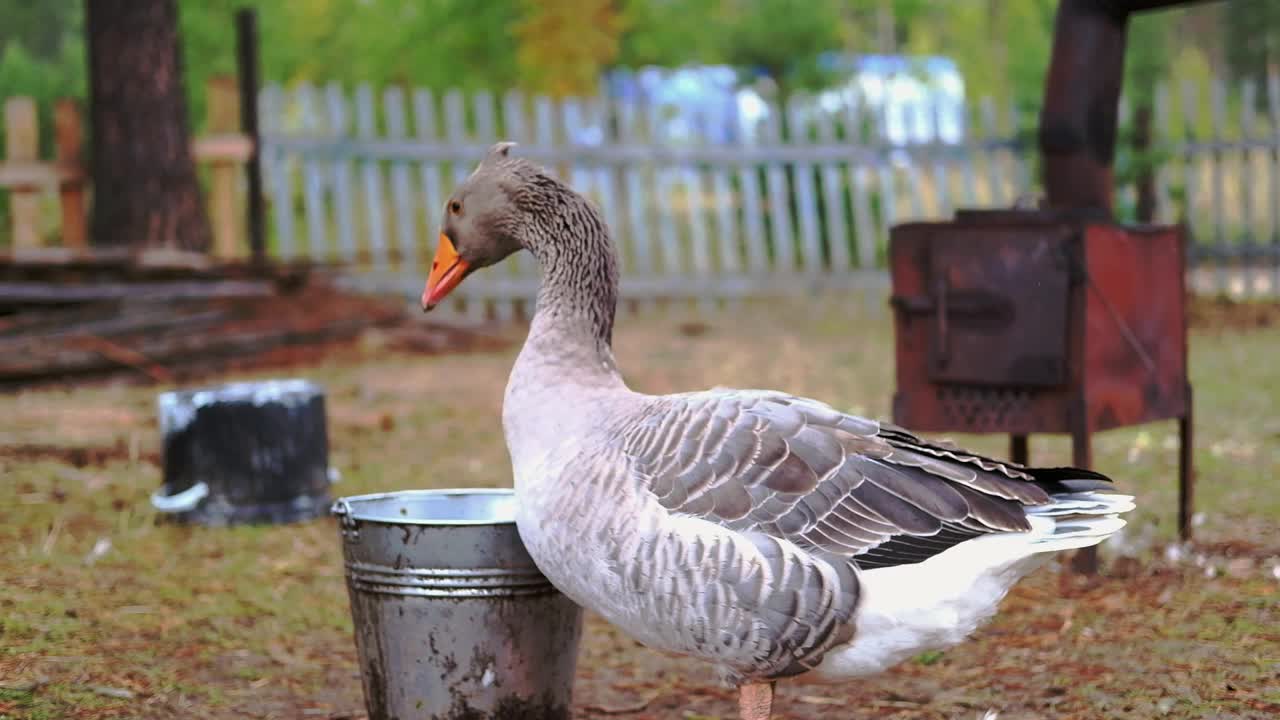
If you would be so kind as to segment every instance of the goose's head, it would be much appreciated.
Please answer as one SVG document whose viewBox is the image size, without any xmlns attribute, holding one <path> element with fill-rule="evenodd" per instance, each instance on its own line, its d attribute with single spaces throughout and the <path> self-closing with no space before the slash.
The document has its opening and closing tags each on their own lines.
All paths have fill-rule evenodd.
<svg viewBox="0 0 1280 720">
<path fill-rule="evenodd" d="M 430 310 L 443 299 L 471 273 L 480 268 L 495 264 L 524 247 L 522 232 L 527 226 L 527 218 L 516 198 L 529 183 L 529 176 L 541 173 L 529 162 L 508 156 L 510 149 L 516 143 L 504 142 L 492 146 L 471 176 L 458 186 L 447 201 L 437 249 L 422 300 L 423 310 Z"/>
</svg>

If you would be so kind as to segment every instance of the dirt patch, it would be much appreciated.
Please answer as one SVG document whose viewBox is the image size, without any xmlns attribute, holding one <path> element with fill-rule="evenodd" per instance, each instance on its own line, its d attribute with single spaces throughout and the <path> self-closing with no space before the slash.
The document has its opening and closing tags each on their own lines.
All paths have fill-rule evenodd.
<svg viewBox="0 0 1280 720">
<path fill-rule="evenodd" d="M 0 446 L 0 459 L 27 463 L 45 461 L 52 461 L 62 463 L 78 469 L 89 467 L 101 467 L 113 462 L 142 462 L 159 467 L 161 461 L 159 453 L 151 450 L 140 451 L 135 447 L 131 447 L 123 438 L 119 438 L 115 444 L 103 446 L 75 446 L 29 443 Z"/>
<path fill-rule="evenodd" d="M 319 360 L 355 359 L 352 352 L 370 332 L 378 332 L 374 347 L 418 354 L 453 353 L 504 347 L 505 342 L 476 331 L 427 322 L 411 315 L 403 298 L 376 297 L 346 292 L 318 278 L 262 297 L 227 297 L 167 302 L 119 303 L 40 310 L 0 324 L 0 388 L 12 389 L 42 385 L 93 382 L 105 379 L 158 383 L 189 382 L 226 372 L 313 365 Z"/>
<path fill-rule="evenodd" d="M 0 456 L 0 718 L 236 718 L 364 718 L 338 530 L 331 517 L 293 525 L 216 529 L 157 523 L 148 498 L 161 483 L 153 387 L 100 386 L 0 394 L 0 447 L 18 448 Z M 783 683 L 774 716 L 778 720 L 872 717 L 896 720 L 973 720 L 994 709 L 1002 720 L 1117 718 L 1125 720 L 1275 717 L 1280 708 L 1274 651 L 1280 641 L 1280 512 L 1274 480 L 1280 473 L 1274 409 L 1280 406 L 1279 325 L 1268 331 L 1192 333 L 1190 368 L 1197 395 L 1197 542 L 1185 547 L 1175 541 L 1177 444 L 1172 424 L 1107 431 L 1095 437 L 1096 464 L 1139 498 L 1122 556 L 1104 555 L 1103 576 L 1065 582 L 1049 567 L 1016 586 L 997 616 L 969 642 L 948 651 L 921 655 L 879 676 L 832 686 Z M 352 342 L 341 357 L 328 356 L 304 374 L 326 387 L 334 465 L 342 474 L 335 496 L 421 488 L 510 486 L 510 461 L 500 432 L 501 401 L 515 351 L 423 356 L 400 347 L 395 328 L 374 328 Z M 618 358 L 634 388 L 647 392 L 679 392 L 717 385 L 774 388 L 819 398 L 843 410 L 889 418 L 893 369 L 891 316 L 878 301 L 875 312 L 861 312 L 846 299 L 763 306 L 718 316 L 646 315 L 619 319 Z M 734 694 L 702 663 L 652 652 L 589 614 L 575 686 L 575 718 L 737 718 Z M 1071 458 L 1068 438 L 1037 435 L 1031 449 L 1040 464 L 1065 463 Z M 979 452 L 1004 453 L 1008 438 L 995 435 L 963 439 Z M 133 697 L 105 695 L 93 689 L 127 690 Z"/>
<path fill-rule="evenodd" d="M 1271 328 L 1280 326 L 1280 302 L 1270 301 L 1242 301 L 1223 296 L 1211 297 L 1193 294 L 1188 297 L 1187 315 L 1189 327 L 1196 329 L 1223 331 L 1245 331 Z"/>
</svg>

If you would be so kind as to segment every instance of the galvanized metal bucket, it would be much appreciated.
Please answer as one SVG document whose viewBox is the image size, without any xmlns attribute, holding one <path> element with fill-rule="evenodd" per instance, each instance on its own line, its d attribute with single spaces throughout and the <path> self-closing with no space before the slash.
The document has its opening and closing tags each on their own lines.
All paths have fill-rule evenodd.
<svg viewBox="0 0 1280 720">
<path fill-rule="evenodd" d="M 557 720 L 570 718 L 572 687 L 581 633 L 582 609 L 556 590 L 535 566 L 517 534 L 514 492 L 502 488 L 400 492 L 339 498 L 331 507 L 341 526 L 346 575 L 365 699 L 371 720 L 519 718 L 523 720 Z"/>
</svg>

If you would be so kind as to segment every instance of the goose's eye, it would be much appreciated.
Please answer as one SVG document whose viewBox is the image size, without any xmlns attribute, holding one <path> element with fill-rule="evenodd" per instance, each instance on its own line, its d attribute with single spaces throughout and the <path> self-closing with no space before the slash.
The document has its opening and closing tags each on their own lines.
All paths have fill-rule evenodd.
<svg viewBox="0 0 1280 720">
<path fill-rule="evenodd" d="M 460 201 L 454 200 L 449 203 L 449 210 L 451 213 L 456 215 L 460 213 L 462 207 Z"/>
</svg>

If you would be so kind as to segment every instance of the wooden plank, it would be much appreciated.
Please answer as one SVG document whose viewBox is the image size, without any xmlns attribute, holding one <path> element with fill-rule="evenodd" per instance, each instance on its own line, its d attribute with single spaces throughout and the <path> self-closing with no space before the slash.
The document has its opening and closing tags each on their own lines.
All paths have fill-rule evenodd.
<svg viewBox="0 0 1280 720">
<path fill-rule="evenodd" d="M 423 221 L 428 230 L 429 252 L 434 252 L 434 242 L 443 222 L 445 199 L 440 164 L 434 161 L 427 160 L 420 163 L 419 171 L 424 197 Z M 425 145 L 438 143 L 438 126 L 436 120 L 435 101 L 430 89 L 415 89 L 412 96 L 415 142 Z"/>
<path fill-rule="evenodd" d="M 328 260 L 332 255 L 328 241 L 327 215 L 325 200 L 326 182 L 324 168 L 312 153 L 302 157 L 304 214 L 306 227 L 306 253 L 312 260 Z M 298 85 L 297 96 L 302 132 L 310 136 L 320 137 L 326 134 L 325 123 L 316 89 L 309 82 Z"/>
<path fill-rule="evenodd" d="M 624 257 L 626 252 L 625 244 L 627 239 L 624 229 L 619 188 L 619 168 L 608 164 L 598 164 L 594 171 L 594 184 L 597 190 L 601 212 L 609 229 L 619 258 Z M 591 100 L 589 105 L 595 123 L 602 128 L 602 140 L 605 145 L 618 143 L 618 127 L 617 106 L 607 95 L 601 94 Z"/>
<path fill-rule="evenodd" d="M 663 276 L 670 277 L 683 275 L 677 227 L 673 213 L 673 204 L 671 195 L 672 175 L 671 168 L 665 165 L 655 164 L 653 171 L 653 206 L 658 218 L 658 231 L 661 250 L 660 272 Z M 655 102 L 646 106 L 650 142 L 657 143 L 662 123 L 661 117 L 662 107 Z"/>
<path fill-rule="evenodd" d="M 548 170 L 558 175 L 560 170 L 554 162 L 557 149 L 556 122 L 557 117 L 556 106 L 552 99 L 545 95 L 536 95 L 533 100 L 535 145 L 534 150 L 543 152 L 545 157 L 551 159 L 550 163 L 544 161 Z M 528 307 L 536 309 L 536 285 L 527 296 Z"/>
<path fill-rule="evenodd" d="M 1272 138 L 1270 161 L 1268 204 L 1271 210 L 1270 217 L 1270 258 L 1273 265 L 1273 274 L 1271 280 L 1271 291 L 1273 295 L 1280 295 L 1280 202 L 1276 202 L 1274 198 L 1280 198 L 1280 70 L 1273 69 L 1267 76 L 1266 85 L 1267 102 Z"/>
<path fill-rule="evenodd" d="M 1184 201 L 1183 218 L 1191 235 L 1189 239 L 1193 246 L 1188 249 L 1196 253 L 1200 250 L 1201 240 L 1196 221 L 1198 214 L 1196 205 L 1198 184 L 1198 171 L 1196 154 L 1191 144 L 1196 134 L 1198 101 L 1195 83 L 1186 79 L 1181 85 L 1184 153 L 1183 179 L 1184 191 Z M 1194 264 L 1200 264 L 1198 258 Z"/>
<path fill-rule="evenodd" d="M 1228 242 L 1228 231 L 1225 210 L 1225 180 L 1224 163 L 1227 155 L 1223 149 L 1215 149 L 1211 155 L 1211 197 L 1213 224 L 1213 239 L 1215 250 L 1219 253 L 1216 265 L 1215 282 L 1219 291 L 1226 290 L 1228 286 L 1227 268 L 1224 260 Z M 1214 77 L 1210 83 L 1211 132 L 1214 138 L 1225 138 L 1226 110 L 1226 88 L 1220 78 Z"/>
<path fill-rule="evenodd" d="M 86 314 L 84 305 L 66 310 L 28 310 L 22 314 L 23 318 L 31 318 L 34 322 L 6 326 L 0 336 L 0 355 L 36 349 L 52 340 L 62 340 L 85 334 L 103 336 L 181 328 L 185 331 L 192 331 L 225 319 L 231 314 L 226 309 L 204 309 L 186 310 L 173 307 L 166 303 L 154 303 L 141 310 L 119 310 L 113 307 L 105 307 L 109 312 Z"/>
<path fill-rule="evenodd" d="M 360 164 L 366 225 L 365 229 L 373 265 L 376 270 L 385 270 L 388 265 L 388 243 L 386 229 L 382 171 L 378 160 L 365 157 Z M 358 136 L 364 139 L 374 139 L 377 135 L 375 115 L 375 104 L 373 92 L 368 84 L 360 84 L 356 91 L 356 119 Z"/>
<path fill-rule="evenodd" d="M 1117 155 L 1121 152 L 1129 152 L 1131 157 L 1134 149 L 1132 141 L 1133 114 L 1128 95 L 1123 94 L 1118 98 L 1117 109 Z M 1137 191 L 1135 182 L 1115 183 L 1113 190 L 1113 200 L 1117 215 L 1122 221 L 1132 222 L 1136 221 L 1136 215 L 1132 217 L 1122 213 L 1124 208 L 1137 208 Z"/>
<path fill-rule="evenodd" d="M 241 241 L 239 231 L 241 224 L 236 205 L 237 164 L 221 159 L 210 164 L 210 191 L 207 203 L 214 237 L 214 255 L 221 257 L 234 257 L 241 254 Z M 228 134 L 237 132 L 239 128 L 239 93 L 235 78 L 227 76 L 211 77 L 206 85 L 207 109 L 206 127 L 213 133 Z"/>
<path fill-rule="evenodd" d="M 38 160 L 39 132 L 36 101 L 32 98 L 21 96 L 7 98 L 4 105 L 6 157 L 7 162 L 34 164 Z M 10 219 L 14 247 L 24 248 L 41 246 L 39 193 L 32 187 L 13 186 L 10 193 Z"/>
<path fill-rule="evenodd" d="M 989 147 L 986 153 L 987 183 L 989 191 L 989 201 L 993 206 L 1002 207 L 1010 205 L 1012 200 L 1008 195 L 1005 174 L 1002 170 L 999 151 L 993 147 Z M 989 141 L 998 137 L 999 130 L 994 99 L 988 95 L 980 100 L 980 109 L 982 121 L 982 139 Z"/>
<path fill-rule="evenodd" d="M 826 273 L 810 277 L 769 272 L 762 274 L 746 273 L 716 275 L 701 287 L 682 276 L 622 276 L 620 286 L 620 296 L 624 301 L 693 300 L 709 292 L 716 297 L 728 300 L 749 298 L 794 297 L 813 293 L 858 290 L 880 299 L 889 288 L 889 274 L 880 268 L 837 274 Z M 344 276 L 338 281 L 341 286 L 365 292 L 398 292 L 415 298 L 422 292 L 421 276 L 365 274 Z M 486 287 L 486 293 L 493 298 L 520 298 L 536 290 L 537 278 L 494 283 Z"/>
<path fill-rule="evenodd" d="M 874 218 L 869 196 L 870 174 L 872 170 L 872 164 L 861 161 L 855 157 L 851 157 L 848 166 L 851 207 L 855 229 L 858 267 L 868 269 L 876 266 L 877 237 Z M 859 102 L 849 107 L 846 117 L 846 136 L 851 142 L 861 145 L 867 142 L 863 130 L 865 105 Z"/>
<path fill-rule="evenodd" d="M 734 196 L 729 177 L 724 167 L 716 165 L 710 170 L 711 200 L 715 207 L 715 222 L 717 266 L 721 272 L 734 273 L 741 271 L 742 263 L 738 246 L 738 232 L 736 218 L 738 203 Z"/>
<path fill-rule="evenodd" d="M 617 235 L 619 219 L 617 205 L 615 170 L 611 165 L 600 164 L 595 167 L 592 182 L 596 192 L 601 212 L 612 234 Z M 602 142 L 607 145 L 616 142 L 615 123 L 612 114 L 613 106 L 602 95 L 588 101 L 587 107 L 593 124 L 602 130 Z"/>
<path fill-rule="evenodd" d="M 716 220 L 715 225 L 718 268 L 721 273 L 737 273 L 741 271 L 742 263 L 739 250 L 738 233 L 736 218 L 740 203 L 734 195 L 730 180 L 728 163 L 712 163 L 709 169 L 712 196 L 711 200 L 716 210 Z M 730 142 L 735 143 L 740 141 L 740 133 L 736 133 Z"/>
<path fill-rule="evenodd" d="M 506 139 L 521 143 L 516 153 L 523 155 L 533 138 L 526 117 L 526 100 L 524 94 L 515 88 L 506 92 L 503 97 L 503 119 Z M 537 263 L 530 252 L 518 252 L 507 265 L 509 274 L 515 277 L 537 278 L 539 274 Z M 516 304 L 516 310 L 522 312 L 527 318 L 532 316 L 532 299 L 519 299 L 512 301 Z"/>
<path fill-rule="evenodd" d="M 1153 133 L 1156 137 L 1155 146 L 1160 149 L 1171 145 L 1173 136 L 1171 127 L 1173 120 L 1170 104 L 1169 85 L 1164 81 L 1160 81 L 1155 88 L 1153 107 Z M 1155 222 L 1169 224 L 1176 222 L 1170 188 L 1170 178 L 1173 170 L 1172 165 L 1175 158 L 1170 157 L 1155 166 L 1155 181 L 1157 205 Z"/>
<path fill-rule="evenodd" d="M 703 186 L 704 175 L 696 166 L 686 164 L 680 168 L 679 175 L 685 200 L 690 238 L 693 271 L 697 278 L 696 282 L 701 283 L 712 275 L 712 264 L 711 251 L 706 219 L 708 196 Z M 699 296 L 699 307 L 704 310 L 714 309 L 713 298 L 709 295 Z M 699 141 L 706 142 L 700 137 Z"/>
<path fill-rule="evenodd" d="M 467 136 L 464 98 L 461 91 L 455 89 L 447 92 L 444 97 L 445 137 L 450 144 L 463 144 L 467 140 Z M 461 184 L 470 174 L 472 167 L 465 159 L 460 158 L 451 164 L 452 185 L 451 190 Z M 481 154 L 475 154 L 477 161 Z"/>
<path fill-rule="evenodd" d="M 81 284 L 58 281 L 47 282 L 29 281 L 0 281 L 0 303 L 23 305 L 56 305 L 74 302 L 100 302 L 122 300 L 155 302 L 210 298 L 260 297 L 275 294 L 275 284 L 266 280 L 216 280 L 202 281 L 102 282 Z"/>
<path fill-rule="evenodd" d="M 655 266 L 647 187 L 641 171 L 648 168 L 641 162 L 623 166 L 622 179 L 626 199 L 627 219 L 627 246 L 630 250 L 630 265 L 622 275 L 650 277 L 655 273 Z M 636 102 L 619 99 L 617 109 L 619 142 L 634 143 L 639 142 L 642 132 L 641 125 L 648 111 Z"/>
<path fill-rule="evenodd" d="M 439 234 L 442 230 L 448 196 L 440 160 L 419 158 L 419 172 L 424 198 L 423 221 L 428 230 L 428 247 L 423 263 L 429 263 L 437 247 Z M 415 144 L 426 147 L 440 145 L 440 126 L 437 120 L 436 103 L 435 97 L 429 89 L 420 88 L 413 91 L 412 96 L 414 123 Z M 459 297 L 452 296 L 436 309 L 446 317 L 460 317 L 460 308 L 464 305 Z M 422 296 L 423 284 L 420 266 L 411 270 L 419 286 L 414 298 Z"/>
<path fill-rule="evenodd" d="M 818 212 L 814 182 L 814 169 L 812 164 L 801 161 L 793 165 L 794 191 L 800 236 L 799 248 L 801 264 L 804 271 L 810 274 L 821 272 L 824 264 L 822 246 L 818 225 Z M 810 99 L 796 94 L 789 101 L 786 108 L 789 134 L 788 140 L 791 145 L 810 145 L 808 118 L 802 105 Z"/>
<path fill-rule="evenodd" d="M 88 245 L 87 215 L 85 201 L 85 183 L 82 171 L 75 177 L 61 182 L 59 189 L 62 226 L 61 230 L 63 246 L 83 251 Z M 66 167 L 83 168 L 82 144 L 83 134 L 79 104 L 73 99 L 66 98 L 56 101 L 54 110 L 55 156 L 58 164 Z"/>
<path fill-rule="evenodd" d="M 567 97 L 560 100 L 559 104 L 560 108 L 559 116 L 563 127 L 565 145 L 572 148 L 580 146 L 580 133 L 583 125 L 582 110 L 579 100 L 573 97 Z M 590 179 L 585 169 L 579 161 L 572 161 L 569 166 L 568 183 L 573 189 L 582 194 L 587 195 L 591 194 Z"/>
<path fill-rule="evenodd" d="M 208 135 L 193 139 L 191 146 L 192 154 L 196 162 L 217 162 L 222 161 L 243 164 L 249 161 L 252 156 L 253 142 L 249 137 L 238 133 L 226 134 Z"/>
<path fill-rule="evenodd" d="M 965 206 L 972 208 L 978 206 L 978 180 L 974 157 L 978 154 L 976 145 L 977 135 L 974 130 L 975 120 L 967 96 L 962 102 L 960 113 L 963 121 L 962 132 L 962 146 L 963 150 L 960 156 L 960 172 Z"/>
<path fill-rule="evenodd" d="M 534 99 L 534 111 L 536 142 L 534 150 L 541 152 L 553 171 L 558 170 L 554 166 L 554 159 L 556 155 L 556 108 L 552 99 L 544 95 L 537 95 Z"/>
<path fill-rule="evenodd" d="M 280 257 L 287 260 L 295 258 L 294 219 L 290 160 L 295 156 L 284 148 L 275 147 L 274 151 L 262 153 L 263 175 L 270 193 L 270 201 L 276 234 L 276 248 Z M 269 133 L 282 134 L 284 111 L 283 91 L 279 86 L 271 85 L 262 89 L 259 103 L 262 107 L 263 131 Z"/>
<path fill-rule="evenodd" d="M 915 104 L 906 102 L 903 106 L 903 124 L 907 133 L 904 141 L 906 146 L 904 174 L 906 177 L 907 193 L 913 220 L 925 219 L 926 215 L 924 204 L 924 189 L 918 164 L 916 160 L 916 149 L 922 147 L 917 141 L 916 134 L 916 120 L 918 113 Z"/>
<path fill-rule="evenodd" d="M 473 94 L 472 100 L 475 122 L 475 139 L 486 145 L 491 145 L 498 140 L 497 127 L 493 95 L 488 90 L 479 90 Z M 490 302 L 496 319 L 500 322 L 508 322 L 515 316 L 515 306 L 513 301 L 500 299 Z M 506 267 L 500 273 L 509 274 L 513 267 Z M 493 275 L 493 270 L 484 276 L 486 281 Z"/>
<path fill-rule="evenodd" d="M 841 272 L 850 268 L 850 255 L 846 219 L 845 196 L 842 186 L 842 175 L 838 157 L 834 157 L 820 166 L 820 179 L 827 233 L 826 234 L 830 263 L 830 269 L 834 272 Z M 831 115 L 826 112 L 818 112 L 815 125 L 818 141 L 825 143 L 835 143 L 835 128 Z"/>
<path fill-rule="evenodd" d="M 475 124 L 475 140 L 487 146 L 491 145 L 498 140 L 497 127 L 493 94 L 487 90 L 478 90 L 472 96 L 472 105 L 474 110 Z"/>
<path fill-rule="evenodd" d="M 731 148 L 717 145 L 665 144 L 632 143 L 616 145 L 536 146 L 526 148 L 523 155 L 533 161 L 551 165 L 573 162 L 592 164 L 608 164 L 621 167 L 631 163 L 650 161 L 671 166 L 687 163 L 731 162 L 785 165 L 796 162 L 821 163 L 834 154 L 850 157 L 869 163 L 875 159 L 876 151 L 869 147 L 856 147 L 841 143 L 800 146 L 779 143 L 755 145 Z M 371 141 L 355 139 L 342 144 L 342 148 L 375 159 L 450 162 L 458 161 L 465 165 L 464 177 L 490 145 L 463 138 L 455 143 L 437 143 L 426 145 L 413 141 L 396 141 L 383 138 Z M 335 150 L 332 140 L 290 135 L 270 137 L 271 145 L 297 153 L 330 153 Z M 1007 150 L 1008 141 L 997 138 L 977 146 L 978 151 Z M 924 149 L 899 148 L 899 154 L 928 155 Z M 945 151 L 957 157 L 974 149 L 956 147 Z"/>
<path fill-rule="evenodd" d="M 1252 80 L 1246 79 L 1241 82 L 1240 95 L 1240 110 L 1239 123 L 1241 140 L 1238 158 L 1240 165 L 1236 176 L 1243 181 L 1239 184 L 1240 196 L 1240 210 L 1243 216 L 1243 250 L 1249 259 L 1257 252 L 1260 234 L 1255 229 L 1261 224 L 1257 222 L 1254 193 L 1261 185 L 1257 176 L 1254 154 L 1247 143 L 1256 135 L 1256 118 L 1257 86 Z M 1249 286 L 1254 284 L 1252 276 L 1249 280 Z"/>
<path fill-rule="evenodd" d="M 1008 139 L 1010 143 L 1010 148 L 1008 152 L 1011 167 L 1010 172 L 1014 184 L 1013 193 L 1015 198 L 1019 198 L 1033 191 L 1034 187 L 1025 153 L 1022 151 L 1021 142 L 1022 121 L 1016 98 L 1010 98 L 1008 106 L 1009 130 Z"/>
<path fill-rule="evenodd" d="M 954 211 L 951 199 L 951 169 L 947 159 L 942 127 L 942 103 L 940 98 L 935 95 L 932 102 L 927 105 L 928 122 L 930 141 L 929 146 L 933 159 L 933 179 L 936 215 L 941 218 L 950 218 Z"/>
<path fill-rule="evenodd" d="M 766 165 L 765 171 L 768 202 L 768 219 L 772 243 L 773 269 L 785 273 L 794 272 L 796 266 L 791 214 L 789 206 L 788 186 L 785 168 L 780 162 L 771 162 Z M 775 104 L 770 104 L 762 126 L 761 139 L 763 143 L 778 147 L 782 146 L 781 117 L 784 110 Z"/>
<path fill-rule="evenodd" d="M 897 222 L 897 207 L 896 176 L 893 163 L 896 148 L 892 145 L 888 131 L 887 105 L 875 113 L 876 146 L 879 152 L 876 168 L 879 179 L 881 220 L 876 246 L 887 246 L 891 227 Z"/>
<path fill-rule="evenodd" d="M 763 206 L 761 202 L 762 192 L 760 180 L 761 168 L 757 163 L 751 161 L 737 163 L 742 208 L 742 224 L 745 232 L 746 266 L 754 274 L 759 275 L 765 273 L 769 266 Z M 746 139 L 741 139 L 731 150 L 741 150 Z M 745 136 L 745 128 L 738 128 Z"/>
<path fill-rule="evenodd" d="M 0 188 L 54 188 L 62 183 L 78 180 L 83 181 L 85 172 L 79 167 L 65 166 L 57 163 L 39 162 L 15 162 L 5 161 L 0 163 Z"/>
<path fill-rule="evenodd" d="M 443 99 L 444 104 L 445 136 L 449 144 L 464 145 L 468 138 L 464 95 L 459 89 L 447 91 Z M 469 322 L 481 322 L 486 315 L 486 303 L 475 295 L 483 288 L 487 278 L 473 277 L 471 281 L 457 293 L 458 301 L 454 305 Z M 451 163 L 450 173 L 452 182 L 449 189 L 451 193 L 464 182 L 481 156 L 482 152 L 469 157 L 459 158 Z M 477 147 L 487 147 L 480 143 L 475 143 Z"/>
<path fill-rule="evenodd" d="M 400 262 L 415 268 L 420 266 L 417 218 L 409 164 L 404 161 L 393 161 L 390 168 L 391 192 L 395 218 L 395 231 Z M 397 86 L 390 86 L 383 93 L 384 115 L 388 137 L 398 139 L 407 137 L 404 90 Z"/>
<path fill-rule="evenodd" d="M 349 262 L 354 263 L 357 257 L 357 248 L 355 236 L 355 220 L 350 161 L 347 154 L 339 152 L 334 154 L 332 161 L 332 181 L 338 244 L 342 257 Z M 326 87 L 325 98 L 330 133 L 334 139 L 345 140 L 350 132 L 350 116 L 345 95 L 339 86 L 331 84 Z"/>
</svg>

